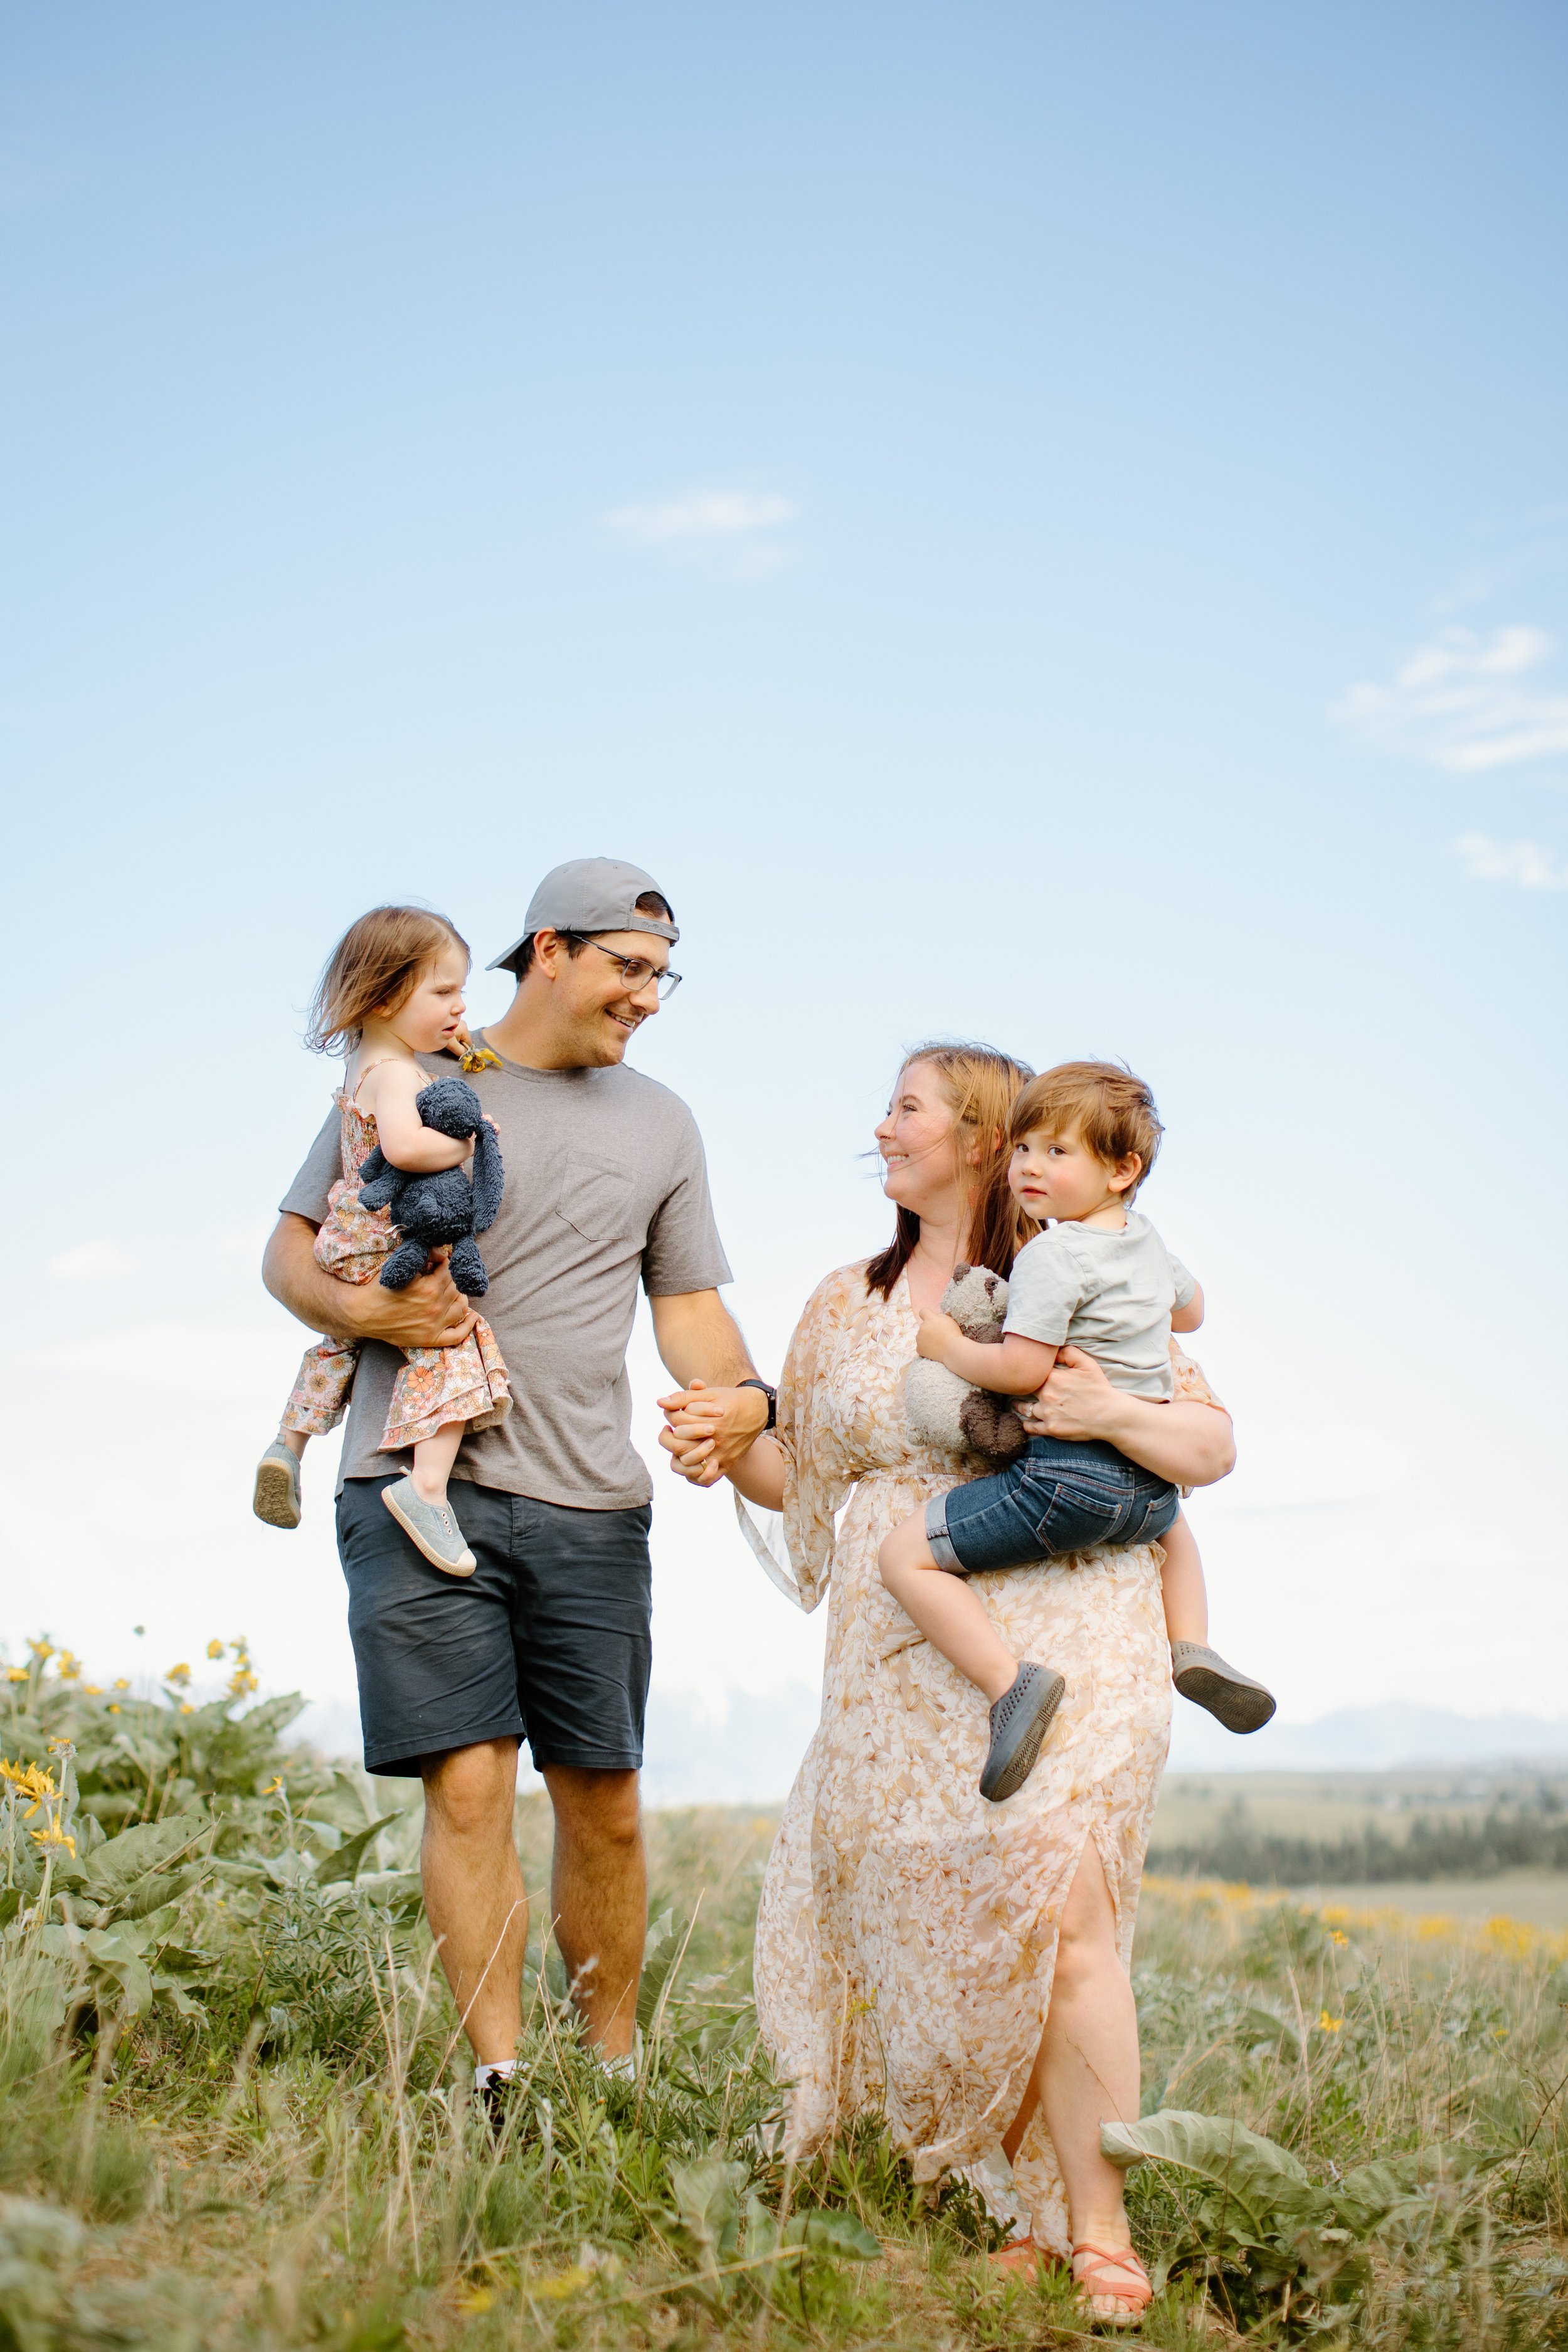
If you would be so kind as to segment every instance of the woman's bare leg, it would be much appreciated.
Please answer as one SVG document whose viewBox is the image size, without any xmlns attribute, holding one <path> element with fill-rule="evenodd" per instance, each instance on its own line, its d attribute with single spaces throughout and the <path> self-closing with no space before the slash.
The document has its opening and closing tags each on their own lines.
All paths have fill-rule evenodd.
<svg viewBox="0 0 1568 2352">
<path fill-rule="evenodd" d="M 1180 1515 L 1161 1540 L 1165 1558 L 1161 1581 L 1168 1641 L 1208 1643 L 1208 1617 L 1204 1573 L 1198 1548 L 1184 1516 Z"/>
<path fill-rule="evenodd" d="M 895 1528 L 880 1547 L 879 1564 L 885 1586 L 926 1639 L 994 1704 L 1011 1686 L 1018 1675 L 1018 1663 L 999 1638 L 982 1601 L 963 1578 L 942 1569 L 932 1556 L 921 1516 L 916 1513 Z"/>
<path fill-rule="evenodd" d="M 1137 2015 L 1131 1987 L 1117 1949 L 1114 1911 L 1097 1848 L 1090 1838 L 1085 1844 L 1060 1920 L 1050 2004 L 1029 2087 L 1002 2145 L 1013 2160 L 1037 2107 L 1041 2105 L 1066 2190 L 1072 2241 L 1115 2251 L 1131 2244 L 1123 2199 L 1123 2175 L 1100 2154 L 1100 2126 L 1108 2119 L 1137 2120 L 1141 2086 Z M 1103 2295 L 1093 2300 L 1096 2315 L 1113 2316 L 1121 2307 Z"/>
</svg>

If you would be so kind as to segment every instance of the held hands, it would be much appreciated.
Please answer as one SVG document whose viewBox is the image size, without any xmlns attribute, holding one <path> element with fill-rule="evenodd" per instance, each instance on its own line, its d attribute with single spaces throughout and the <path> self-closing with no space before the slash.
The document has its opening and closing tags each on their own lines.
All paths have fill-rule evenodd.
<svg viewBox="0 0 1568 2352">
<path fill-rule="evenodd" d="M 962 1340 L 963 1335 L 956 1321 L 948 1314 L 921 1309 L 916 1350 L 920 1357 L 943 1364 L 947 1363 L 953 1340 Z"/>
<path fill-rule="evenodd" d="M 671 1455 L 671 1470 L 695 1486 L 711 1486 L 745 1454 L 767 1423 L 767 1398 L 757 1388 L 713 1388 L 695 1378 L 688 1388 L 658 1400 L 668 1423 L 658 1442 Z"/>
</svg>

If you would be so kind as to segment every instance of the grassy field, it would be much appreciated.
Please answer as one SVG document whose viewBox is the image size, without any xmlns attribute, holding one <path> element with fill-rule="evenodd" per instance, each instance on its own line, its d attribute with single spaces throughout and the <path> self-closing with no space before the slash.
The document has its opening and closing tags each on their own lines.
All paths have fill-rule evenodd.
<svg viewBox="0 0 1568 2352">
<path fill-rule="evenodd" d="M 718 1810 L 656 1815 L 641 2081 L 610 2084 L 576 2044 L 551 1952 L 531 1954 L 526 2083 L 498 2140 L 470 2098 L 468 2064 L 419 1915 L 406 1784 L 369 1784 L 279 1746 L 286 1709 L 255 1705 L 244 1651 L 228 1655 L 229 1694 L 200 1705 L 178 1674 L 156 1696 L 87 1689 L 72 1662 L 37 1657 L 0 1689 L 6 1883 L 0 1897 L 0 2347 L 8 2352 L 146 2347 L 158 2352 L 533 2347 L 1031 2347 L 1082 2341 L 1065 2287 L 1002 2284 L 984 2263 L 990 2229 L 966 2194 L 921 2192 L 869 2116 L 812 2167 L 792 2172 L 777 2155 L 781 2094 L 757 2042 L 750 1999 L 749 1937 L 772 1818 Z M 1407 1932 L 1382 1914 L 1157 1879 L 1145 1895 L 1135 1970 L 1145 2050 L 1144 2160 L 1129 2173 L 1136 2234 L 1162 2286 L 1144 2339 L 1173 2348 L 1226 2339 L 1509 2351 L 1568 2345 L 1567 1942 L 1515 1921 Z M 518 1813 L 531 1888 L 545 1885 L 547 1825 L 539 1800 Z"/>
<path fill-rule="evenodd" d="M 1152 1863 L 1177 1876 L 1201 1875 L 1313 1890 L 1382 1886 L 1397 1908 L 1421 1907 L 1416 1889 L 1422 1882 L 1468 1883 L 1476 1892 L 1459 1909 L 1483 1902 L 1484 1881 L 1507 1874 L 1533 1918 L 1568 1923 L 1568 1777 L 1559 1769 L 1515 1768 L 1386 1772 L 1172 1774 L 1164 1784 L 1152 1846 Z"/>
</svg>

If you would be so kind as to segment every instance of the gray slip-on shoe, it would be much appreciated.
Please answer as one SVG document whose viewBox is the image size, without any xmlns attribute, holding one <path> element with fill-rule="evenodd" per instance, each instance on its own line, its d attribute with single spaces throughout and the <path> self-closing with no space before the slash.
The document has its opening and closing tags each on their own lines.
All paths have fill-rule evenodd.
<svg viewBox="0 0 1568 2352">
<path fill-rule="evenodd" d="M 1253 1733 L 1264 1727 L 1276 1712 L 1277 1701 L 1265 1686 L 1228 1664 L 1215 1651 L 1206 1645 L 1183 1642 L 1172 1645 L 1173 1676 L 1178 1693 L 1210 1712 L 1226 1729 L 1238 1734 Z"/>
<path fill-rule="evenodd" d="M 299 1459 L 279 1439 L 268 1447 L 257 1468 L 253 1494 L 253 1514 L 266 1524 L 284 1529 L 297 1528 L 302 1520 Z"/>
<path fill-rule="evenodd" d="M 384 1503 L 426 1559 L 445 1572 L 458 1578 L 472 1575 L 477 1564 L 449 1505 L 433 1505 L 421 1498 L 409 1475 L 382 1492 Z"/>
<path fill-rule="evenodd" d="M 1010 1688 L 990 1707 L 990 1748 L 979 1784 L 982 1797 L 997 1803 L 1014 1795 L 1030 1773 L 1067 1687 L 1063 1676 L 1048 1667 L 1024 1661 Z"/>
</svg>

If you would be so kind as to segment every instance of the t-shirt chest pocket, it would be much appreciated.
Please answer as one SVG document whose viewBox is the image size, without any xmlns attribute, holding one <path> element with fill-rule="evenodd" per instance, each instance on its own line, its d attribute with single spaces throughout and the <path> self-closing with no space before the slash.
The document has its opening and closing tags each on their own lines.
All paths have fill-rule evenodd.
<svg viewBox="0 0 1568 2352">
<path fill-rule="evenodd" d="M 635 1202 L 631 1178 L 623 1171 L 574 1153 L 564 1163 L 555 1213 L 586 1239 L 607 1242 L 632 1238 L 635 1223 Z"/>
</svg>

